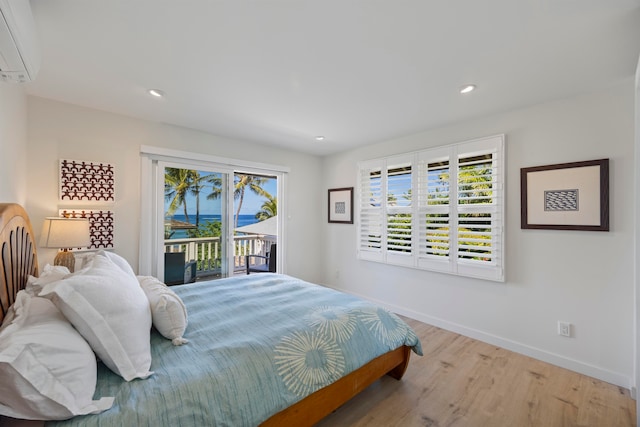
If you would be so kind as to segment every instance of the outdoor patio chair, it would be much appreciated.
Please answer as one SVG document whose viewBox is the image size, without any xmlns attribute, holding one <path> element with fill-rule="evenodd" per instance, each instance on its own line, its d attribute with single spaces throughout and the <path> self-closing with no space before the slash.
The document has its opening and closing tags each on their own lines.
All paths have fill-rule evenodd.
<svg viewBox="0 0 640 427">
<path fill-rule="evenodd" d="M 185 252 L 174 252 L 172 253 L 165 253 L 165 263 L 164 276 L 165 284 L 170 285 L 185 284 L 195 282 L 196 274 L 196 261 L 192 260 L 188 262 L 185 262 Z"/>
<path fill-rule="evenodd" d="M 270 249 L 266 256 L 260 255 L 245 255 L 245 262 L 247 275 L 252 272 L 257 273 L 262 273 L 269 272 L 276 273 L 276 244 L 271 244 Z M 265 261 L 260 264 L 251 265 L 250 261 L 255 258 Z"/>
</svg>

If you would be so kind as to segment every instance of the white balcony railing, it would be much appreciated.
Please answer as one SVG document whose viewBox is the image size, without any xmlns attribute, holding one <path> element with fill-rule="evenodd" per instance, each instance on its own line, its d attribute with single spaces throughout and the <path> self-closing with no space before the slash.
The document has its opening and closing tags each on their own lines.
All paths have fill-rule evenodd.
<svg viewBox="0 0 640 427">
<path fill-rule="evenodd" d="M 165 252 L 185 252 L 185 262 L 196 261 L 196 277 L 215 275 L 220 273 L 222 264 L 220 241 L 220 237 L 205 237 L 199 238 L 168 239 L 164 241 Z M 276 243 L 275 237 L 267 236 L 234 236 L 234 246 L 235 250 L 234 259 L 234 272 L 238 273 L 246 271 L 245 259 L 245 255 L 261 255 L 265 256 L 269 250 L 272 243 Z"/>
</svg>

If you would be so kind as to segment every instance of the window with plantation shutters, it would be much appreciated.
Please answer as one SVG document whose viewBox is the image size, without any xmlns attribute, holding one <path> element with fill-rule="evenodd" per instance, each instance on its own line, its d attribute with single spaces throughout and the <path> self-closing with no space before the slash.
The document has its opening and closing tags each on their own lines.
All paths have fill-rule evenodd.
<svg viewBox="0 0 640 427">
<path fill-rule="evenodd" d="M 486 138 L 425 150 L 404 155 L 367 161 L 359 163 L 358 201 L 358 255 L 362 259 L 493 280 L 504 281 L 503 265 L 504 171 L 503 167 L 504 135 Z"/>
</svg>

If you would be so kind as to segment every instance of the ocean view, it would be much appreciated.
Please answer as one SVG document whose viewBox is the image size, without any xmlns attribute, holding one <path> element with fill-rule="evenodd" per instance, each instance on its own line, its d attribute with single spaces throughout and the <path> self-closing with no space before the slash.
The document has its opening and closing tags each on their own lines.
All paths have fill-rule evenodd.
<svg viewBox="0 0 640 427">
<path fill-rule="evenodd" d="M 255 215 L 247 214 L 241 214 L 238 218 L 238 227 L 253 224 L 259 222 L 255 217 Z M 221 221 L 221 215 L 201 214 L 199 218 L 201 224 L 207 221 Z M 174 233 L 171 237 L 171 239 L 177 239 L 184 238 L 188 237 L 186 230 L 174 230 Z M 187 222 L 184 215 L 178 214 L 174 214 L 171 218 L 178 221 Z M 195 214 L 191 214 L 189 217 L 189 223 L 194 224 L 195 222 Z"/>
</svg>

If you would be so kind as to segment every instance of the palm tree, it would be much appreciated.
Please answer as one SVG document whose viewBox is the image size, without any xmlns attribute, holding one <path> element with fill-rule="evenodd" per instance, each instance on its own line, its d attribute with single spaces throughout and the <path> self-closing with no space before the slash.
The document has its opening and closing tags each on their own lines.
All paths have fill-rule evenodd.
<svg viewBox="0 0 640 427">
<path fill-rule="evenodd" d="M 256 213 L 255 218 L 261 221 L 268 219 L 277 215 L 277 198 L 273 197 L 268 194 L 265 194 L 268 200 L 263 203 L 260 211 Z"/>
<path fill-rule="evenodd" d="M 213 189 L 213 193 L 220 193 L 221 183 L 221 179 L 215 174 L 200 175 L 200 171 L 188 169 L 170 168 L 165 168 L 165 198 L 171 201 L 166 213 L 167 216 L 172 216 L 181 205 L 184 211 L 185 221 L 190 223 L 187 205 L 187 194 L 194 195 L 196 204 L 195 221 L 196 228 L 200 222 L 199 208 L 200 206 L 200 194 L 207 184 L 212 184 Z"/>
<path fill-rule="evenodd" d="M 207 184 L 212 184 L 212 192 L 214 192 L 221 187 L 221 178 L 217 177 L 216 174 L 209 174 L 201 176 L 199 171 L 191 170 L 191 181 L 189 191 L 191 194 L 195 196 L 196 204 L 196 218 L 195 222 L 196 228 L 200 225 L 199 217 L 200 194 Z"/>
<path fill-rule="evenodd" d="M 189 222 L 186 197 L 191 188 L 192 176 L 191 171 L 186 169 L 170 168 L 165 168 L 165 198 L 170 201 L 170 203 L 166 213 L 167 216 L 172 216 L 179 207 L 182 206 L 184 211 L 185 221 Z"/>
<path fill-rule="evenodd" d="M 261 187 L 268 182 L 268 178 L 251 175 L 244 175 L 236 174 L 234 177 L 234 199 L 239 201 L 238 202 L 237 208 L 234 220 L 234 228 L 238 228 L 238 219 L 243 202 L 245 193 L 247 188 L 258 196 L 270 197 L 272 196 Z"/>
</svg>

